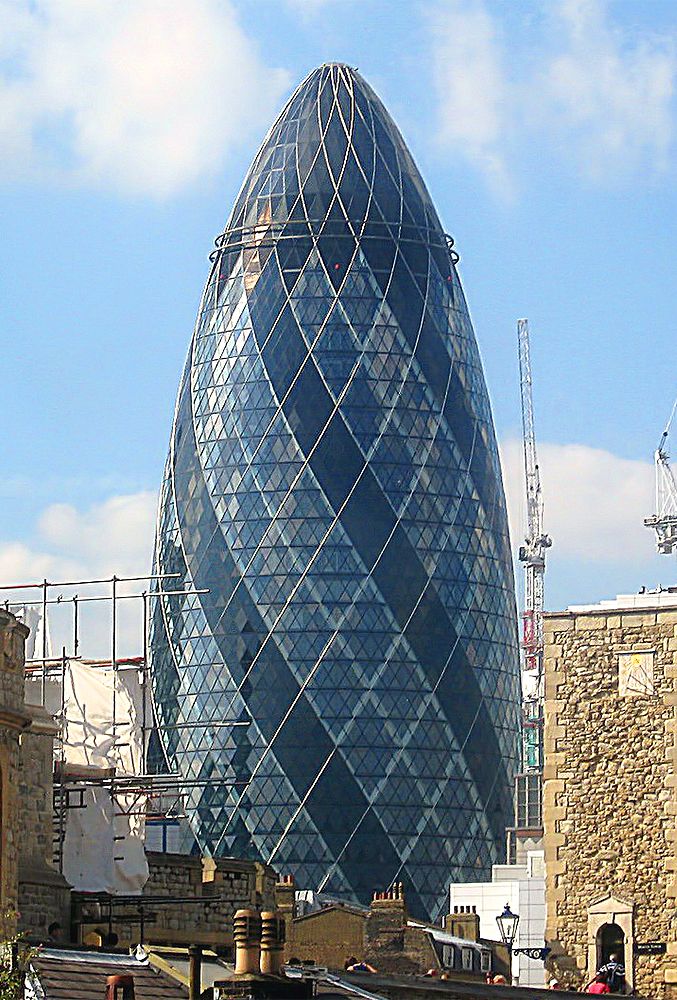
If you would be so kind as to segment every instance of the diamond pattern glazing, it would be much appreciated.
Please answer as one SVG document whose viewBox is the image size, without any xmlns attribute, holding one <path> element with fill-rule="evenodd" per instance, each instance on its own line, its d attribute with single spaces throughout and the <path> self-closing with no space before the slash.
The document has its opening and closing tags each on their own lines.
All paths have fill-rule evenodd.
<svg viewBox="0 0 677 1000">
<path fill-rule="evenodd" d="M 260 857 L 282 872 L 294 871 L 301 885 L 364 900 L 394 880 L 405 882 L 411 911 L 434 918 L 443 911 L 448 881 L 484 878 L 502 855 L 517 749 L 519 683 L 512 568 L 503 490 L 491 414 L 477 346 L 450 248 L 427 190 L 393 121 L 364 79 L 346 65 L 330 64 L 315 70 L 296 90 L 260 148 L 215 251 L 180 388 L 158 515 L 155 571 L 179 574 L 176 583 L 202 592 L 156 599 L 151 620 L 151 670 L 160 731 L 169 763 L 185 777 L 192 828 L 204 852 Z"/>
</svg>

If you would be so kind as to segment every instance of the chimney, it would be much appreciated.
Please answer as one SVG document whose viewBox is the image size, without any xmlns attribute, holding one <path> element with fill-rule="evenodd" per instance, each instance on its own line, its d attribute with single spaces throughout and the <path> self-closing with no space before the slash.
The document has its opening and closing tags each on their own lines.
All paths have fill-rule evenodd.
<svg viewBox="0 0 677 1000">
<path fill-rule="evenodd" d="M 260 970 L 261 928 L 261 916 L 253 909 L 238 909 L 234 917 L 235 967 L 235 974 L 258 974 Z"/>
<path fill-rule="evenodd" d="M 278 911 L 264 911 L 261 915 L 262 932 L 261 937 L 261 947 L 260 970 L 262 974 L 276 976 L 280 975 L 285 938 L 285 923 L 283 915 Z"/>
<path fill-rule="evenodd" d="M 390 908 L 394 908 L 406 911 L 406 907 L 403 884 L 400 882 L 392 884 L 390 888 L 384 892 L 374 892 L 371 907 L 372 909 L 375 905 L 379 908 L 385 907 Z"/>
<path fill-rule="evenodd" d="M 455 906 L 454 905 L 454 912 L 444 917 L 444 927 L 446 931 L 457 937 L 470 941 L 477 942 L 480 936 L 480 919 L 475 906 L 465 905 Z"/>
<path fill-rule="evenodd" d="M 108 976 L 106 982 L 106 987 L 105 1000 L 135 1000 L 134 979 L 132 975 L 127 974 L 125 975 L 116 975 Z"/>
<path fill-rule="evenodd" d="M 278 880 L 275 887 L 275 897 L 276 909 L 283 911 L 286 914 L 293 916 L 294 909 L 296 885 L 293 875 L 282 875 Z"/>
<path fill-rule="evenodd" d="M 199 1000 L 202 991 L 201 984 L 202 958 L 202 945 L 191 944 L 188 949 L 189 957 L 189 1000 Z"/>
</svg>

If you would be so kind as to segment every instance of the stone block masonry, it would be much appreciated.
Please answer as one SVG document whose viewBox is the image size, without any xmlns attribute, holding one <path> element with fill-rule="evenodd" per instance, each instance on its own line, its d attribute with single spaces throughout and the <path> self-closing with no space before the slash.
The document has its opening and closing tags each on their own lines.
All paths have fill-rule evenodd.
<svg viewBox="0 0 677 1000">
<path fill-rule="evenodd" d="M 25 708 L 23 687 L 24 647 L 28 629 L 6 610 L 0 608 L 0 933 L 7 934 L 14 930 L 14 919 L 11 914 L 17 910 L 18 890 L 18 872 L 21 835 L 20 801 L 18 792 L 21 774 L 20 736 L 31 723 Z"/>
<path fill-rule="evenodd" d="M 218 859 L 202 858 L 198 856 L 156 852 L 147 852 L 149 876 L 142 893 L 133 904 L 113 907 L 112 930 L 117 934 L 121 945 L 129 947 L 140 940 L 139 914 L 140 905 L 148 918 L 144 928 L 144 941 L 151 944 L 181 946 L 196 943 L 216 950 L 221 954 L 231 955 L 233 945 L 232 932 L 234 914 L 239 908 L 274 909 L 276 873 L 260 862 L 228 858 Z M 73 892 L 74 919 L 81 940 L 88 931 L 106 929 L 107 904 L 101 905 L 85 893 Z"/>
<path fill-rule="evenodd" d="M 677 853 L 677 751 L 676 746 L 677 606 L 624 607 L 620 606 L 550 614 L 545 617 L 545 711 L 544 842 L 546 857 L 546 936 L 552 951 L 550 964 L 557 976 L 572 986 L 588 980 L 611 950 L 623 951 L 630 989 L 655 997 L 677 996 L 677 923 L 675 916 Z"/>
</svg>

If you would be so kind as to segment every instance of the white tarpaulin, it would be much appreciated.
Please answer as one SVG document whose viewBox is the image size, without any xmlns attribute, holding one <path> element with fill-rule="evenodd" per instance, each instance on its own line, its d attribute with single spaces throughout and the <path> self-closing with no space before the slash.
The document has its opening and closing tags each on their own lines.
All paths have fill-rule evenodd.
<svg viewBox="0 0 677 1000">
<path fill-rule="evenodd" d="M 131 775 L 141 773 L 143 762 L 141 717 L 142 711 L 142 691 L 138 669 L 94 667 L 72 659 L 67 665 L 65 677 L 65 717 L 64 738 L 66 763 L 115 767 L 117 775 Z M 85 794 L 86 809 L 68 809 L 64 848 L 64 875 L 75 887 L 84 891 L 108 891 L 114 893 L 139 893 L 149 876 L 144 849 L 144 798 L 133 794 L 111 796 L 108 788 L 88 788 Z"/>
<path fill-rule="evenodd" d="M 115 672 L 109 667 L 89 664 L 78 660 L 67 660 L 65 665 L 62 707 L 61 676 L 50 675 L 45 694 L 46 708 L 58 717 L 63 708 L 63 753 L 67 767 L 89 766 L 105 769 L 115 768 L 115 776 L 139 774 L 143 768 L 142 693 L 139 670 L 120 666 Z M 131 894 L 140 892 L 148 877 L 148 869 L 144 851 L 144 814 L 145 799 L 142 795 L 113 793 L 111 781 L 100 786 L 84 785 L 83 806 L 65 809 L 65 835 L 63 847 L 63 873 L 76 890 Z M 33 689 L 40 682 L 37 678 L 29 683 Z"/>
</svg>

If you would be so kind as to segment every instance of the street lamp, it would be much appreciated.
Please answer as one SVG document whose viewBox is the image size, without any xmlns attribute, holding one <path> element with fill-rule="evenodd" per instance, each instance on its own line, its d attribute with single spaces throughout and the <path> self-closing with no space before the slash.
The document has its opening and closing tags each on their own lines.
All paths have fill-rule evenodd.
<svg viewBox="0 0 677 1000">
<path fill-rule="evenodd" d="M 496 919 L 502 941 L 512 955 L 513 946 L 516 936 L 519 919 L 519 915 L 513 913 L 510 909 L 509 903 L 506 903 L 502 914 L 496 917 Z"/>
<path fill-rule="evenodd" d="M 520 919 L 519 915 L 512 913 L 508 903 L 506 903 L 502 914 L 496 918 L 502 942 L 508 949 L 511 956 L 524 955 L 534 960 L 545 961 L 551 950 L 547 945 L 542 948 L 533 947 L 517 948 L 513 947 L 516 937 L 518 924 Z"/>
</svg>

